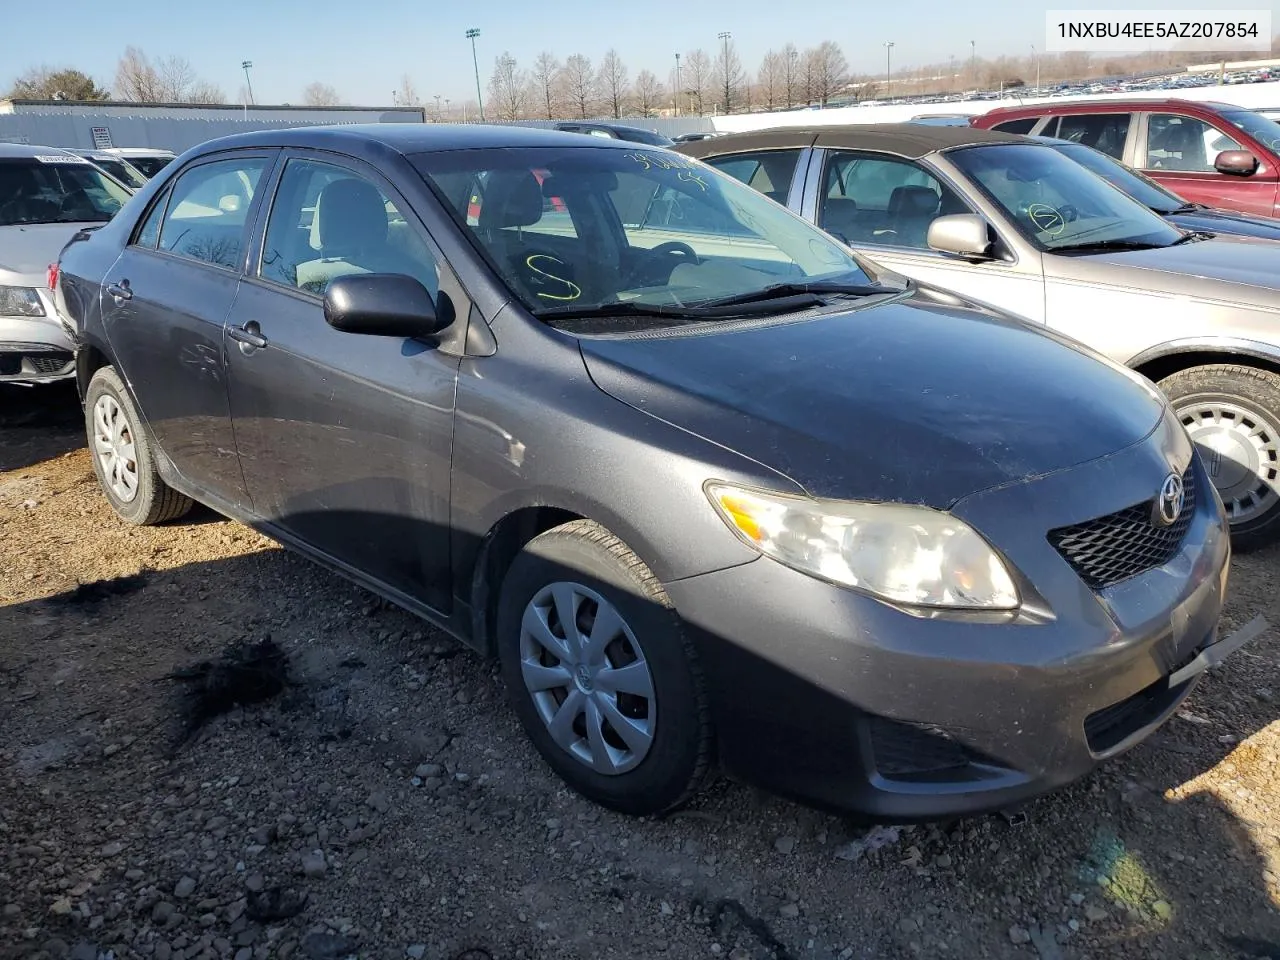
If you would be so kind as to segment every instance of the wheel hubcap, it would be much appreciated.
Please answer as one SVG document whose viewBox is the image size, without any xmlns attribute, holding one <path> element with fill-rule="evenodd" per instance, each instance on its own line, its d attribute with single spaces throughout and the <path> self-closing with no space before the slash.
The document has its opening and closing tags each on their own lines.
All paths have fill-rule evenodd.
<svg viewBox="0 0 1280 960">
<path fill-rule="evenodd" d="M 1253 411 L 1229 400 L 1205 400 L 1191 401 L 1177 410 L 1180 419 L 1199 451 L 1207 472 L 1225 506 L 1230 522 L 1236 524 L 1249 520 L 1271 509 L 1280 499 L 1280 427 Z"/>
<path fill-rule="evenodd" d="M 520 647 L 522 677 L 537 711 L 555 742 L 574 758 L 598 773 L 615 776 L 634 769 L 650 751 L 656 728 L 656 700 L 651 672 L 638 641 L 618 610 L 597 592 L 579 584 L 559 581 L 542 588 L 527 605 L 522 620 Z"/>
<path fill-rule="evenodd" d="M 138 476 L 135 443 L 128 420 L 119 404 L 113 397 L 103 394 L 95 403 L 93 413 L 93 437 L 94 453 L 98 460 L 106 486 L 121 502 L 132 502 L 138 494 Z"/>
</svg>

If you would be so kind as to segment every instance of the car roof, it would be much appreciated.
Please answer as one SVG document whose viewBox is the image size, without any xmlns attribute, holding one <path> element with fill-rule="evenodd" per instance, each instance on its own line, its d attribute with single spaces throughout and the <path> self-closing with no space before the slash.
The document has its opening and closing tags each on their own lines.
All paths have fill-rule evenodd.
<svg viewBox="0 0 1280 960">
<path fill-rule="evenodd" d="M 966 126 L 935 126 L 911 123 L 891 124 L 859 124 L 781 128 L 715 137 L 710 140 L 677 145 L 682 153 L 696 157 L 742 152 L 759 149 L 780 149 L 815 146 L 882 151 L 913 159 L 955 147 L 992 143 L 1026 143 L 1025 137 Z"/>
<path fill-rule="evenodd" d="M 1016 106 L 994 108 L 982 116 L 987 117 L 1012 114 L 1029 115 L 1051 114 L 1070 111 L 1106 109 L 1111 110 L 1156 109 L 1174 107 L 1185 110 L 1236 111 L 1248 108 L 1216 101 L 1189 100 L 1180 98 L 1132 98 L 1114 97 L 1105 99 L 1082 100 L 1063 102 L 1046 102 Z"/>
<path fill-rule="evenodd" d="M 68 149 L 39 145 L 0 143 L 0 158 L 31 158 L 53 154 L 73 155 Z"/>
<path fill-rule="evenodd" d="M 635 145 L 601 139 L 589 140 L 576 133 L 515 125 L 388 123 L 305 127 L 256 131 L 210 140 L 196 149 L 201 154 L 215 150 L 252 147 L 300 147 L 361 153 L 379 147 L 408 156 L 419 153 L 489 148 L 548 147 L 561 146 L 632 149 Z"/>
</svg>

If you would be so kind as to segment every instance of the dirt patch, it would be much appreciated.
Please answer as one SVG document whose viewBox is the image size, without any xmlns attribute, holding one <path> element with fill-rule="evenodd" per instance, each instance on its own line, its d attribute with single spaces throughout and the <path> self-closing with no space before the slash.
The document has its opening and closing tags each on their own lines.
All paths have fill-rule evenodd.
<svg viewBox="0 0 1280 960">
<path fill-rule="evenodd" d="M 32 410 L 0 414 L 0 957 L 146 957 L 154 960 L 383 957 L 390 958 L 776 958 L 780 960 L 920 957 L 1061 958 L 1280 958 L 1279 634 L 1274 628 L 1207 678 L 1179 717 L 1148 743 L 1075 786 L 1027 807 L 1025 823 L 998 817 L 874 832 L 723 781 L 690 810 L 659 822 L 630 820 L 601 810 L 569 793 L 537 759 L 505 705 L 494 669 L 427 626 L 241 527 L 202 512 L 168 528 L 134 529 L 115 521 L 97 491 L 72 399 L 23 400 Z M 290 683 L 266 703 L 217 713 L 189 737 L 184 689 L 170 674 L 268 635 L 289 655 Z M 1280 625 L 1280 551 L 1236 558 L 1225 630 L 1235 629 L 1260 612 Z"/>
</svg>

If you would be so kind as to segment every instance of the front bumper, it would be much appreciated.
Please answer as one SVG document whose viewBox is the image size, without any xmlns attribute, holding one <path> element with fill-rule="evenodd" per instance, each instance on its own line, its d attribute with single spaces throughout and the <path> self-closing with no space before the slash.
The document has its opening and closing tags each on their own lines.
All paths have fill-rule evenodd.
<svg viewBox="0 0 1280 960">
<path fill-rule="evenodd" d="M 1199 680 L 1198 674 L 1167 680 L 1216 640 L 1231 551 L 1223 511 L 1197 458 L 1196 509 L 1178 551 L 1167 563 L 1097 593 L 1089 589 L 1043 533 L 1148 500 L 1171 469 L 1181 471 L 1193 457 L 1190 443 L 1176 424 L 1166 423 L 1148 441 L 1110 457 L 1021 485 L 972 496 L 952 509 L 998 545 L 1025 579 L 1024 612 L 1012 617 L 938 613 L 924 617 L 794 571 L 769 559 L 668 584 L 669 594 L 695 640 L 708 678 L 723 762 L 732 773 L 813 805 L 899 822 L 977 813 L 1008 806 L 1062 786 L 1143 740 L 1164 721 Z"/>
<path fill-rule="evenodd" d="M 30 384 L 49 383 L 74 377 L 75 371 L 74 344 L 55 317 L 5 317 L 0 317 L 0 383 L 19 383 Z"/>
</svg>

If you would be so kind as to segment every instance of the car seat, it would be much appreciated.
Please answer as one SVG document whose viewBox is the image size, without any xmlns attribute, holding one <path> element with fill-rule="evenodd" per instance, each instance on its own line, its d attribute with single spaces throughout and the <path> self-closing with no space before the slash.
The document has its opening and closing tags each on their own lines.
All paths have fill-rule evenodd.
<svg viewBox="0 0 1280 960">
<path fill-rule="evenodd" d="M 364 180 L 346 177 L 326 185 L 318 197 L 311 227 L 311 245 L 319 250 L 321 257 L 297 265 L 297 286 L 322 293 L 333 278 L 353 273 L 388 273 L 401 274 L 424 280 L 419 264 L 412 262 L 388 242 L 388 219 L 386 201 L 376 187 Z"/>
<path fill-rule="evenodd" d="M 933 188 L 920 185 L 908 185 L 894 188 L 890 195 L 887 211 L 892 228 L 896 233 L 896 244 L 908 246 L 925 246 L 928 227 L 937 216 L 940 204 L 940 195 Z"/>
</svg>

